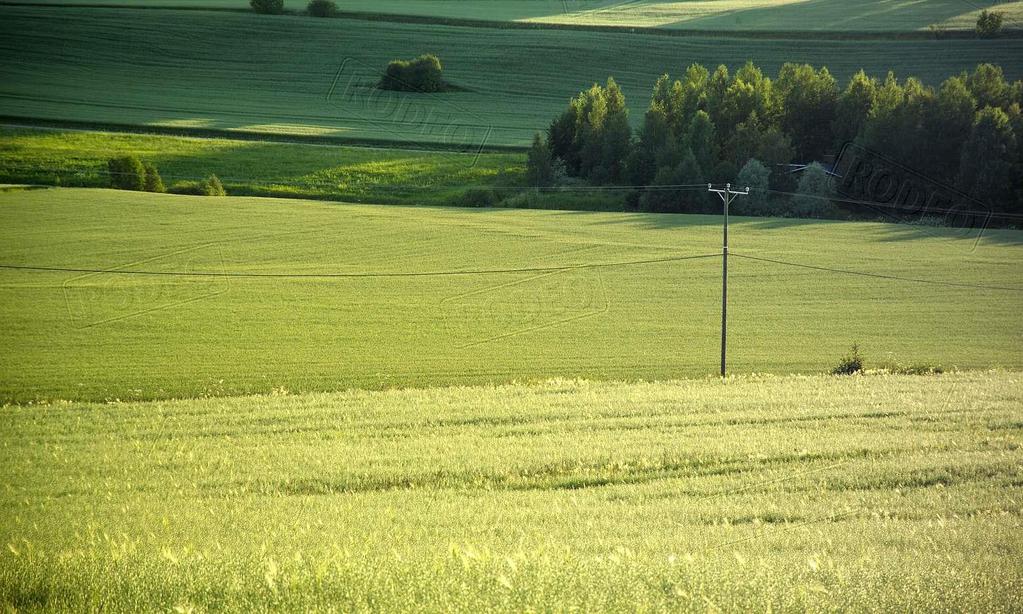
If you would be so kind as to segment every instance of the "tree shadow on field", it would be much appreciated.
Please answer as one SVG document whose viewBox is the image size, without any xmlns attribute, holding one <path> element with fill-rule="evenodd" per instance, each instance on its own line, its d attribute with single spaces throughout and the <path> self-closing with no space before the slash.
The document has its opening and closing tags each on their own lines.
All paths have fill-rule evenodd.
<svg viewBox="0 0 1023 614">
<path fill-rule="evenodd" d="M 1000 2 L 993 0 L 929 0 L 922 2 L 883 0 L 806 0 L 778 6 L 734 10 L 713 16 L 676 22 L 668 26 L 698 29 L 744 29 L 789 31 L 798 30 L 858 31 L 887 30 L 920 30 L 955 17 L 981 9 L 996 7 Z"/>
</svg>

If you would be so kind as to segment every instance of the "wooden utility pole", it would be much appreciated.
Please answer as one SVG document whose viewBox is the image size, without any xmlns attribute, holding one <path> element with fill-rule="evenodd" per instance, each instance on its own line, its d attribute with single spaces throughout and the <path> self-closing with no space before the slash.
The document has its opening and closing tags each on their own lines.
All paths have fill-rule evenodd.
<svg viewBox="0 0 1023 614">
<path fill-rule="evenodd" d="M 728 212 L 731 201 L 737 196 L 749 196 L 749 186 L 742 192 L 731 190 L 731 184 L 727 183 L 724 189 L 716 189 L 709 183 L 707 191 L 717 193 L 723 201 L 723 239 L 722 264 L 723 268 L 722 289 L 721 349 L 720 372 L 721 377 L 725 377 L 726 373 L 727 316 L 727 284 L 728 262 Z"/>
</svg>

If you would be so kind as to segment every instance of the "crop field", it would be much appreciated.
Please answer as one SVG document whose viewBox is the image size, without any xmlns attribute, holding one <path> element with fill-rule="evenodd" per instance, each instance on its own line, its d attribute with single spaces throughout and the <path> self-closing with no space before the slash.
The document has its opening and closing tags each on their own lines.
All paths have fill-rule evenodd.
<svg viewBox="0 0 1023 614">
<path fill-rule="evenodd" d="M 369 4 L 363 0 L 340 0 L 337 4 L 341 11 L 399 16 L 403 15 L 442 19 L 464 19 L 494 21 L 512 21 L 575 25 L 680 28 L 701 30 L 808 31 L 904 31 L 925 30 L 932 25 L 942 25 L 951 30 L 972 30 L 979 12 L 985 9 L 1003 12 L 1008 23 L 1015 26 L 1023 15 L 1023 2 L 1006 2 L 987 0 L 936 0 L 896 3 L 880 0 L 850 2 L 841 0 L 696 0 L 668 2 L 658 1 L 584 0 L 377 0 Z M 40 4 L 83 5 L 91 4 L 165 7 L 247 9 L 248 3 L 243 0 L 28 0 Z M 305 0 L 285 0 L 285 8 L 296 11 L 305 10 Z"/>
<path fill-rule="evenodd" d="M 0 182 L 107 188 L 110 184 L 107 163 L 111 157 L 136 155 L 157 165 L 168 186 L 182 181 L 199 180 L 214 172 L 224 182 L 229 194 L 259 196 L 295 196 L 340 199 L 358 202 L 413 204 L 458 204 L 468 186 L 500 188 L 523 181 L 524 157 L 521 153 L 460 154 L 456 152 L 439 152 L 203 138 L 183 138 L 142 134 L 0 128 Z"/>
<path fill-rule="evenodd" d="M 0 115 L 56 120 L 319 136 L 377 143 L 449 145 L 471 153 L 490 146 L 525 146 L 580 89 L 615 76 L 634 110 L 646 107 L 653 82 L 663 72 L 681 73 L 691 62 L 737 67 L 751 58 L 772 75 L 783 62 L 805 62 L 826 66 L 842 81 L 861 68 L 881 77 L 891 68 L 903 76 L 915 75 L 932 84 L 984 61 L 1002 65 L 1009 80 L 1023 78 L 1023 39 L 979 40 L 831 40 L 677 37 L 587 31 L 523 30 L 340 19 L 257 15 L 235 12 L 0 6 Z M 385 94 L 373 86 L 389 60 L 433 51 L 443 58 L 446 78 L 462 90 L 433 95 Z M 631 118 L 637 123 L 643 115 L 637 110 Z"/>
<path fill-rule="evenodd" d="M 265 392 L 281 388 L 298 391 L 527 381 L 557 376 L 628 380 L 704 376 L 718 370 L 721 217 L 354 205 L 236 197 L 212 198 L 76 189 L 0 193 L 0 265 L 74 269 L 69 271 L 0 270 L 0 314 L 6 340 L 0 347 L 0 398 L 11 401 L 51 399 L 140 399 Z M 735 373 L 825 372 L 856 342 L 876 367 L 886 360 L 958 367 L 1023 367 L 1023 288 L 1018 273 L 1023 254 L 1023 231 L 986 230 L 981 237 L 955 229 L 880 223 L 734 218 L 730 235 L 733 253 L 897 278 L 865 277 L 732 257 L 730 289 L 731 365 Z"/>
<path fill-rule="evenodd" d="M 1019 611 L 1023 592 L 1023 528 L 1019 495 L 1023 480 L 1023 382 L 1019 374 L 976 372 L 935 376 L 763 377 L 629 384 L 554 380 L 536 385 L 206 399 L 145 403 L 43 405 L 0 409 L 0 542 L 0 604 L 26 610 L 117 611 L 265 610 L 407 611 L 668 610 L 699 611 Z"/>
</svg>

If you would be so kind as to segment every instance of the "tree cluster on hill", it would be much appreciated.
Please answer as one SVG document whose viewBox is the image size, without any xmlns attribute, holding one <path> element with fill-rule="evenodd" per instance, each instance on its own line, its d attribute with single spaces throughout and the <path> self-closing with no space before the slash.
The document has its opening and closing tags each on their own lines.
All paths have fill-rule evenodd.
<svg viewBox="0 0 1023 614">
<path fill-rule="evenodd" d="M 389 63 L 383 77 L 378 85 L 380 89 L 400 91 L 423 92 L 429 93 L 443 91 L 447 86 L 443 78 L 443 67 L 436 55 L 426 54 L 410 61 L 402 60 L 395 60 Z"/>
<path fill-rule="evenodd" d="M 624 96 L 613 79 L 579 93 L 533 145 L 527 161 L 527 176 L 534 187 L 556 185 L 554 168 L 594 184 L 661 186 L 658 190 L 636 190 L 628 204 L 645 210 L 699 212 L 717 208 L 702 190 L 680 187 L 730 181 L 755 188 L 755 194 L 739 207 L 750 213 L 828 217 L 839 212 L 828 200 L 827 169 L 818 164 L 848 142 L 856 142 L 940 182 L 951 184 L 999 211 L 1023 212 L 1023 82 L 1007 83 L 1000 67 L 982 63 L 972 72 L 950 77 L 936 89 L 912 77 L 900 82 L 892 72 L 882 81 L 858 71 L 842 89 L 827 68 L 785 63 L 773 81 L 750 61 L 732 74 L 724 65 L 712 71 L 693 63 L 680 79 L 658 78 L 638 133 L 631 131 Z M 806 165 L 803 175 L 791 175 L 789 164 Z M 796 191 L 804 197 L 780 197 L 771 193 Z"/>
</svg>

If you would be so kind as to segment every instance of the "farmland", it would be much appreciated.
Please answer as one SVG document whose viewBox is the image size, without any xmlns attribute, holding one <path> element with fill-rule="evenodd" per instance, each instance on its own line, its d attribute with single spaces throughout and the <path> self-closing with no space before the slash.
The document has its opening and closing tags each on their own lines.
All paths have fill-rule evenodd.
<svg viewBox="0 0 1023 614">
<path fill-rule="evenodd" d="M 258 14 L 241 0 L 0 0 L 0 611 L 206 612 L 1023 611 L 1023 181 L 1023 2 L 843 0 L 335 0 L 340 13 L 321 19 L 305 14 L 306 0 L 284 0 L 285 14 Z M 749 187 L 723 211 L 707 191 L 709 181 Z M 722 234 L 727 238 L 727 318 L 723 313 Z M 1004 29 L 977 18 L 984 8 L 1005 13 Z M 723 323 L 728 322 L 727 375 L 720 372 Z"/>
<path fill-rule="evenodd" d="M 273 196 L 344 199 L 348 201 L 426 205 L 459 204 L 468 186 L 501 187 L 522 183 L 523 157 L 520 153 L 467 153 L 332 146 L 205 138 L 185 138 L 125 133 L 0 128 L 0 183 L 28 183 L 88 187 L 107 187 L 111 184 L 107 166 L 108 158 L 135 154 L 157 165 L 168 185 L 218 174 L 232 195 Z"/>
<path fill-rule="evenodd" d="M 286 200 L 155 195 L 104 190 L 52 189 L 0 194 L 0 260 L 3 264 L 104 270 L 265 275 L 261 277 L 184 277 L 7 270 L 0 272 L 0 318 L 5 324 L 5 342 L 0 350 L 0 394 L 5 400 L 156 398 L 295 390 L 326 390 L 525 381 L 558 376 L 600 379 L 660 379 L 713 374 L 717 368 L 720 284 L 720 218 L 708 216 L 343 205 Z M 905 278 L 964 283 L 957 287 L 855 276 L 734 258 L 732 268 L 732 367 L 736 373 L 827 371 L 854 342 L 877 364 L 886 360 L 957 367 L 1023 367 L 1018 264 L 1023 256 L 1023 232 L 990 229 L 979 238 L 956 229 L 874 223 L 736 218 L 731 232 L 734 253 Z"/>
<path fill-rule="evenodd" d="M 422 144 L 459 146 L 468 151 L 495 146 L 524 146 L 582 88 L 614 75 L 634 109 L 645 108 L 653 82 L 664 72 L 680 73 L 690 63 L 739 65 L 752 58 L 770 74 L 786 61 L 825 65 L 842 81 L 861 68 L 881 77 L 891 68 L 903 76 L 915 75 L 933 84 L 984 61 L 1001 65 L 1010 81 L 1023 76 L 1023 39 L 983 40 L 842 40 L 810 41 L 801 39 L 672 37 L 586 31 L 516 30 L 341 19 L 254 15 L 240 12 L 220 12 L 2 6 L 0 10 L 0 49 L 6 60 L 0 67 L 0 115 L 55 120 L 315 136 L 403 146 Z M 384 96 L 372 86 L 389 59 L 434 52 L 444 60 L 446 78 L 464 90 L 436 95 Z"/>
<path fill-rule="evenodd" d="M 155 403 L 79 404 L 4 408 L 0 415 L 0 541 L 0 602 L 26 609 L 134 611 L 171 609 L 395 611 L 662 610 L 907 610 L 1016 611 L 1023 591 L 1020 502 L 1023 383 L 1018 374 L 977 372 L 938 376 L 762 377 L 626 385 L 557 380 L 536 385 L 187 400 Z"/>
<path fill-rule="evenodd" d="M 680 2 L 597 0 L 492 0 L 477 2 L 462 0 L 378 0 L 369 5 L 359 0 L 341 0 L 336 4 L 343 12 L 450 19 L 529 22 L 535 23 L 704 30 L 808 31 L 846 32 L 851 31 L 904 31 L 925 30 L 932 25 L 941 25 L 953 30 L 972 30 L 978 13 L 985 8 L 1005 13 L 1008 23 L 1016 25 L 1023 16 L 1023 2 L 1010 2 L 946 0 L 896 4 L 875 0 L 863 2 L 784 0 L 705 0 Z M 246 9 L 248 3 L 242 0 L 28 0 L 40 4 L 83 5 L 89 4 L 191 8 Z M 307 3 L 302 0 L 285 0 L 285 8 L 294 11 L 304 10 Z"/>
</svg>

